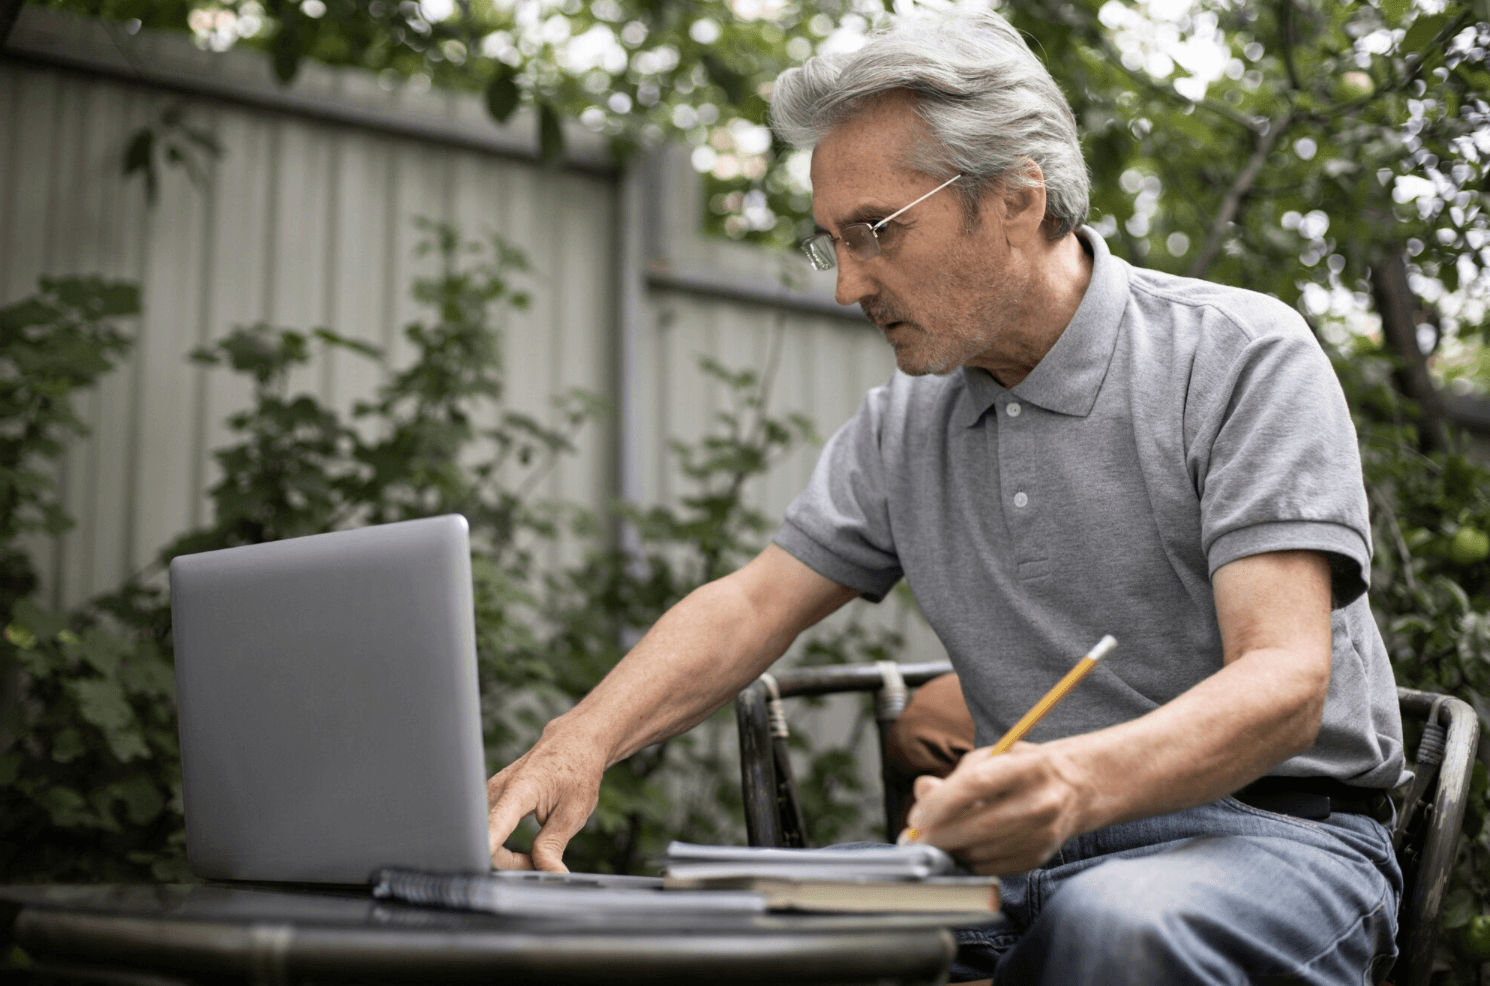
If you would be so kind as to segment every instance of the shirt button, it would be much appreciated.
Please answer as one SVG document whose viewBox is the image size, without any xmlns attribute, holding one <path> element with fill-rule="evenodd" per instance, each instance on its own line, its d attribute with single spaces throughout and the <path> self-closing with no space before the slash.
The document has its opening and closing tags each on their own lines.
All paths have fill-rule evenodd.
<svg viewBox="0 0 1490 986">
<path fill-rule="evenodd" d="M 1017 492 L 1014 498 L 1014 502 L 1016 507 L 1022 508 L 1026 506 L 1028 502 L 1028 498 L 1025 492 Z"/>
<path fill-rule="evenodd" d="M 1011 417 L 1018 417 L 1022 411 L 1022 407 L 1020 403 L 1016 402 L 1011 402 L 1007 407 L 1007 414 Z"/>
</svg>

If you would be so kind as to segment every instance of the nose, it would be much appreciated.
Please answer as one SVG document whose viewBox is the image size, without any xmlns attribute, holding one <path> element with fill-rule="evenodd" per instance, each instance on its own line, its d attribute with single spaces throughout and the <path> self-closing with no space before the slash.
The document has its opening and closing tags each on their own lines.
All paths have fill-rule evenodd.
<svg viewBox="0 0 1490 986">
<path fill-rule="evenodd" d="M 839 304 L 847 306 L 857 304 L 877 293 L 877 286 L 873 278 L 865 269 L 865 264 L 855 259 L 845 250 L 840 247 L 837 253 L 835 298 Z"/>
</svg>

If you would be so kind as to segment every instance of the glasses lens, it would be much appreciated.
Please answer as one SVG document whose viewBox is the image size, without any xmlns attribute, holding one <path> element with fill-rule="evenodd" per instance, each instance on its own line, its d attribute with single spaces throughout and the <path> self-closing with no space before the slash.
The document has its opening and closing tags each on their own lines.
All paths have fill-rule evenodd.
<svg viewBox="0 0 1490 986">
<path fill-rule="evenodd" d="M 802 244 L 802 248 L 815 268 L 821 271 L 831 270 L 835 265 L 836 259 L 831 235 L 826 233 L 818 233 L 806 239 Z"/>
<path fill-rule="evenodd" d="M 840 231 L 841 238 L 846 247 L 854 258 L 861 261 L 868 260 L 878 255 L 880 251 L 879 242 L 871 225 L 866 223 L 858 223 L 843 227 Z"/>
</svg>

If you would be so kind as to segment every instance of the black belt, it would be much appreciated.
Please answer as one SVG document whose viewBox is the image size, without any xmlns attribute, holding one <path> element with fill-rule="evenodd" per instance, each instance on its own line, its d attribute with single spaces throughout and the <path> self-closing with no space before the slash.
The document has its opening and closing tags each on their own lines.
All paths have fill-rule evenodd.
<svg viewBox="0 0 1490 986">
<path fill-rule="evenodd" d="M 1334 811 L 1379 817 L 1387 801 L 1387 792 L 1382 789 L 1351 786 L 1331 777 L 1302 777 L 1264 776 L 1231 795 L 1241 802 L 1264 810 L 1306 819 L 1326 819 Z"/>
</svg>

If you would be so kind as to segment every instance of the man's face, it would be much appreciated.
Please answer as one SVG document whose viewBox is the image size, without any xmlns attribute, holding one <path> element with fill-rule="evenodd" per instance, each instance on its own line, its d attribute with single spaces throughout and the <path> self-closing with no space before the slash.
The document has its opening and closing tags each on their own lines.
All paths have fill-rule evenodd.
<svg viewBox="0 0 1490 986">
<path fill-rule="evenodd" d="M 857 260 L 837 243 L 837 299 L 842 304 L 859 303 L 868 318 L 881 328 L 895 351 L 898 367 L 909 375 L 945 374 L 965 364 L 982 365 L 998 373 L 1000 346 L 1008 326 L 1017 324 L 1029 272 L 1013 262 L 1003 234 L 1002 202 L 996 194 L 985 198 L 978 227 L 968 230 L 962 203 L 954 185 L 918 204 L 879 231 L 881 254 L 866 261 Z M 908 98 L 892 96 L 876 104 L 836 129 L 814 149 L 811 170 L 816 224 L 836 237 L 844 225 L 882 220 L 937 186 L 941 180 L 912 172 L 902 165 L 905 149 L 930 137 Z"/>
</svg>

